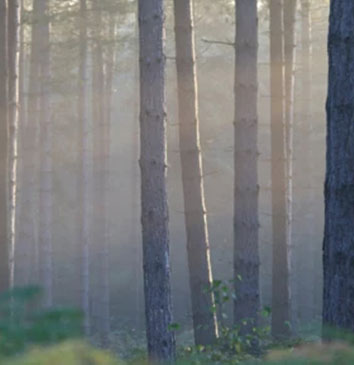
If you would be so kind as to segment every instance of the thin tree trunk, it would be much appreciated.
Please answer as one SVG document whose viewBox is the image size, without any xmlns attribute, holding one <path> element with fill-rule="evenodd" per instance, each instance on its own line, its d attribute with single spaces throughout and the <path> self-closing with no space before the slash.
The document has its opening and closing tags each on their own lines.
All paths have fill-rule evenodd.
<svg viewBox="0 0 354 365">
<path fill-rule="evenodd" d="M 324 271 L 323 322 L 325 331 L 329 326 L 330 328 L 354 331 L 354 313 L 353 309 L 354 295 L 354 224 L 354 119 L 354 46 L 354 2 L 350 0 L 331 1 L 328 40 L 329 64 L 329 77 L 327 107 L 327 165 L 325 191 L 325 227 L 323 263 Z"/>
<path fill-rule="evenodd" d="M 52 176 L 52 125 L 50 103 L 50 84 L 51 80 L 50 67 L 50 47 L 49 18 L 48 14 L 49 8 L 49 0 L 41 0 L 39 8 L 40 35 L 40 79 L 41 83 L 40 108 L 39 121 L 40 119 L 40 180 L 39 203 L 39 238 L 40 260 L 40 281 L 44 289 L 43 303 L 45 307 L 50 307 L 53 302 L 53 287 L 52 238 L 52 201 L 53 197 Z"/>
<path fill-rule="evenodd" d="M 289 270 L 287 222 L 286 185 L 286 162 L 285 158 L 286 148 L 286 133 L 284 119 L 284 110 L 283 97 L 284 93 L 283 62 L 283 33 L 282 14 L 283 0 L 270 0 L 269 4 L 270 8 L 270 39 L 271 79 L 271 150 L 272 206 L 273 251 L 272 288 L 272 336 L 279 338 L 288 336 L 290 332 L 289 326 L 290 312 Z"/>
<path fill-rule="evenodd" d="M 16 216 L 17 194 L 17 170 L 18 148 L 18 135 L 19 113 L 19 55 L 20 47 L 19 43 L 20 39 L 20 4 L 19 0 L 9 1 L 8 12 L 8 52 L 9 88 L 8 86 L 9 106 L 8 120 L 9 126 L 9 179 L 10 177 L 9 187 L 10 191 L 9 196 L 9 214 L 10 220 L 9 224 L 10 262 L 10 287 L 14 287 L 15 273 L 15 259 L 16 229 Z"/>
<path fill-rule="evenodd" d="M 39 66 L 40 51 L 39 47 L 40 37 L 40 22 L 39 9 L 41 5 L 41 0 L 33 0 L 33 19 L 31 39 L 31 48 L 29 74 L 28 95 L 28 100 L 26 114 L 26 123 L 24 129 L 22 152 L 23 158 L 22 185 L 22 207 L 21 222 L 19 225 L 19 241 L 28 254 L 29 267 L 28 274 L 28 283 L 38 283 L 39 277 L 39 258 L 37 234 L 37 222 L 35 217 L 38 215 L 38 187 L 39 183 L 38 179 L 39 159 L 38 151 L 39 137 L 39 89 L 40 79 Z"/>
<path fill-rule="evenodd" d="M 235 142 L 234 221 L 234 274 L 236 299 L 234 303 L 234 322 L 239 324 L 246 319 L 250 319 L 241 331 L 248 333 L 257 325 L 260 306 L 259 271 L 260 262 L 258 240 L 259 225 L 258 214 L 258 197 L 259 193 L 257 164 L 258 156 L 258 130 L 257 96 L 258 84 L 257 71 L 258 37 L 257 0 L 236 0 L 236 23 L 235 86 Z"/>
<path fill-rule="evenodd" d="M 8 196 L 7 192 L 8 184 L 8 165 L 7 167 L 8 145 L 7 133 L 8 129 L 8 82 L 7 31 L 8 9 L 6 0 L 0 0 L 0 292 L 9 289 L 10 279 L 9 267 L 8 238 L 7 200 Z"/>
<path fill-rule="evenodd" d="M 284 91 L 285 103 L 284 107 L 285 115 L 286 152 L 287 180 L 287 235 L 288 263 L 290 270 L 289 284 L 290 306 L 294 306 L 293 298 L 291 292 L 292 282 L 290 281 L 291 273 L 291 269 L 293 266 L 292 243 L 293 200 L 293 151 L 294 107 L 295 77 L 295 60 L 296 56 L 295 47 L 296 40 L 295 27 L 297 0 L 285 0 L 283 9 L 284 31 Z M 295 318 L 290 315 L 291 323 L 294 323 Z M 290 309 L 290 313 L 295 312 Z"/>
<path fill-rule="evenodd" d="M 164 17 L 163 0 L 138 0 L 139 22 L 140 68 L 140 135 L 141 201 L 142 207 L 141 220 L 142 224 L 144 283 L 146 324 L 148 351 L 150 359 L 162 362 L 172 362 L 175 357 L 175 338 L 174 333 L 169 327 L 172 321 L 169 242 L 167 193 L 166 192 L 166 126 L 164 101 L 165 81 L 164 74 L 165 58 L 163 51 Z"/>
<path fill-rule="evenodd" d="M 193 5 L 191 0 L 174 0 L 177 78 L 178 86 L 179 134 L 185 214 L 185 222 L 187 237 L 187 246 L 190 286 L 192 301 L 193 322 L 195 343 L 199 345 L 207 345 L 215 342 L 218 332 L 215 312 L 211 310 L 215 304 L 213 294 L 210 290 L 212 282 L 212 274 L 205 202 L 199 125 L 197 79 L 194 32 Z"/>
<path fill-rule="evenodd" d="M 90 161 L 89 142 L 89 128 L 87 86 L 88 76 L 87 72 L 88 50 L 87 17 L 87 5 L 86 0 L 80 0 L 80 36 L 79 65 L 78 106 L 79 132 L 79 158 L 80 166 L 78 184 L 79 203 L 78 212 L 79 235 L 80 257 L 81 255 L 80 266 L 80 274 L 81 308 L 84 314 L 84 330 L 86 335 L 89 335 L 90 329 L 90 302 L 89 289 L 90 285 L 89 248 L 89 179 L 89 165 Z"/>
</svg>

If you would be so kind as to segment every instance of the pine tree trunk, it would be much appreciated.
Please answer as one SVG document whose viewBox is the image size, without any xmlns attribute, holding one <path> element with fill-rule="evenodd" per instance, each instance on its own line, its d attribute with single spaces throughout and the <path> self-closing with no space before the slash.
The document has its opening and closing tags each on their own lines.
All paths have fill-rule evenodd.
<svg viewBox="0 0 354 365">
<path fill-rule="evenodd" d="M 286 193 L 287 189 L 286 178 L 287 177 L 285 156 L 286 150 L 286 134 L 284 118 L 284 102 L 283 97 L 284 93 L 283 62 L 283 33 L 282 14 L 283 0 L 270 0 L 269 4 L 270 8 L 270 34 L 271 84 L 271 155 L 272 201 L 273 256 L 272 283 L 272 335 L 277 338 L 289 336 L 290 306 L 289 277 L 289 270 L 287 222 L 287 210 Z"/>
<path fill-rule="evenodd" d="M 33 19 L 31 39 L 31 48 L 29 74 L 28 99 L 26 114 L 26 123 L 24 127 L 22 151 L 22 160 L 23 166 L 21 187 L 22 185 L 21 204 L 23 208 L 21 214 L 21 221 L 19 225 L 19 239 L 20 245 L 24 247 L 28 256 L 29 265 L 28 276 L 28 283 L 38 283 L 39 277 L 39 258 L 37 234 L 37 223 L 36 218 L 38 215 L 38 194 L 39 156 L 38 152 L 39 138 L 39 96 L 40 92 L 39 87 L 40 81 L 39 64 L 40 52 L 39 48 L 40 36 L 40 23 L 39 8 L 41 5 L 41 0 L 33 0 Z"/>
<path fill-rule="evenodd" d="M 353 231 L 354 213 L 354 77 L 354 32 L 354 2 L 350 0 L 341 1 L 331 1 L 329 33 L 328 38 L 329 66 L 329 77 L 327 107 L 327 165 L 325 191 L 325 229 L 323 262 L 324 272 L 323 322 L 325 329 L 329 326 L 339 329 L 354 330 L 354 313 L 353 309 L 354 295 L 354 235 Z"/>
<path fill-rule="evenodd" d="M 164 74 L 165 58 L 163 51 L 164 17 L 163 0 L 138 0 L 139 22 L 140 68 L 140 133 L 141 201 L 142 211 L 141 216 L 143 244 L 143 259 L 146 325 L 149 359 L 164 362 L 173 361 L 175 357 L 175 338 L 174 333 L 169 327 L 172 321 L 169 242 L 167 193 L 166 192 L 166 126 L 164 101 L 165 81 Z"/>
<path fill-rule="evenodd" d="M 18 143 L 19 106 L 19 53 L 20 47 L 19 43 L 20 39 L 20 4 L 19 0 L 9 1 L 8 12 L 8 55 L 9 85 L 8 89 L 9 105 L 8 121 L 9 125 L 9 176 L 10 180 L 9 187 L 9 208 L 9 214 L 10 220 L 9 224 L 10 262 L 10 287 L 14 287 L 15 281 L 15 254 L 16 232 L 16 216 L 17 194 L 17 175 Z"/>
<path fill-rule="evenodd" d="M 8 198 L 7 190 L 8 186 L 8 165 L 7 167 L 8 145 L 7 133 L 8 127 L 8 78 L 7 25 L 8 16 L 7 1 L 5 0 L 0 0 L 0 292 L 8 289 L 10 282 L 8 240 L 7 198 Z"/>
<path fill-rule="evenodd" d="M 235 324 L 241 324 L 242 320 L 249 319 L 246 326 L 242 328 L 242 333 L 247 333 L 256 326 L 260 307 L 259 270 L 260 265 L 258 239 L 259 226 L 258 213 L 258 196 L 259 192 L 257 164 L 258 156 L 258 133 L 257 92 L 258 88 L 257 69 L 258 37 L 257 0 L 236 0 L 235 79 L 235 145 L 234 218 L 234 274 L 236 299 L 234 303 L 234 320 Z"/>
<path fill-rule="evenodd" d="M 43 306 L 50 307 L 53 302 L 53 292 L 52 236 L 52 201 L 53 197 L 52 176 L 52 125 L 50 103 L 50 84 L 51 80 L 50 67 L 50 44 L 48 8 L 49 8 L 49 0 L 41 0 L 39 8 L 40 36 L 40 79 L 41 83 L 40 94 L 40 111 L 39 115 L 40 127 L 40 171 L 39 212 L 39 242 L 40 264 L 40 282 L 43 288 L 44 293 L 43 298 Z"/>
<path fill-rule="evenodd" d="M 175 0 L 174 5 L 176 48 L 176 57 L 178 92 L 179 129 L 180 150 L 185 214 L 185 222 L 187 237 L 187 246 L 190 286 L 192 301 L 193 322 L 195 343 L 199 345 L 205 345 L 212 344 L 217 338 L 217 326 L 215 313 L 211 309 L 215 304 L 213 295 L 210 290 L 212 281 L 212 275 L 206 211 L 205 204 L 202 161 L 200 141 L 197 82 L 194 32 L 193 5 L 191 0 Z"/>
<path fill-rule="evenodd" d="M 80 164 L 78 184 L 79 203 L 78 212 L 80 258 L 80 274 L 81 308 L 84 314 L 84 333 L 89 336 L 90 328 L 90 299 L 89 295 L 90 283 L 89 250 L 89 194 L 89 165 L 90 161 L 89 140 L 89 127 L 87 89 L 88 76 L 87 72 L 88 50 L 87 17 L 87 5 L 86 0 L 80 0 L 80 31 L 79 70 L 78 101 L 79 137 L 79 160 Z"/>
<path fill-rule="evenodd" d="M 292 242 L 293 203 L 293 158 L 294 160 L 293 149 L 294 109 L 295 75 L 295 60 L 296 56 L 295 47 L 296 40 L 295 27 L 295 23 L 297 0 L 285 0 L 283 8 L 284 34 L 284 91 L 285 103 L 284 107 L 285 115 L 285 136 L 286 152 L 287 189 L 286 193 L 287 199 L 287 235 L 288 263 L 290 269 L 289 284 L 290 306 L 294 306 L 294 302 L 291 293 L 291 288 L 293 283 L 291 280 L 291 268 L 293 267 Z M 295 319 L 290 315 L 292 325 Z M 290 308 L 290 314 L 294 312 Z"/>
</svg>

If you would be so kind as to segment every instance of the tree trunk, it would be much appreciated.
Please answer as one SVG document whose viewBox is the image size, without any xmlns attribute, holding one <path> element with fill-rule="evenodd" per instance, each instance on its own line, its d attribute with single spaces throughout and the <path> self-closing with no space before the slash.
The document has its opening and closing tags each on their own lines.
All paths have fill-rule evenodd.
<svg viewBox="0 0 354 365">
<path fill-rule="evenodd" d="M 329 326 L 334 328 L 354 330 L 354 313 L 353 309 L 354 295 L 354 234 L 353 230 L 354 214 L 354 83 L 353 75 L 354 71 L 354 50 L 353 46 L 354 38 L 354 2 L 350 0 L 331 1 L 329 33 L 328 38 L 329 66 L 329 77 L 327 107 L 327 163 L 325 191 L 325 229 L 323 262 L 324 272 L 324 292 L 323 321 L 325 328 Z"/>
<path fill-rule="evenodd" d="M 242 320 L 249 319 L 246 326 L 241 329 L 243 333 L 249 333 L 257 324 L 257 320 L 260 308 L 259 267 L 260 263 L 258 241 L 259 224 L 258 215 L 258 196 L 259 192 L 257 164 L 258 156 L 258 133 L 257 92 L 258 88 L 257 69 L 258 37 L 257 0 L 236 0 L 235 79 L 235 150 L 234 161 L 235 165 L 234 196 L 234 274 L 236 299 L 234 303 L 234 323 L 241 324 Z"/>
<path fill-rule="evenodd" d="M 8 57 L 9 83 L 8 90 L 9 104 L 8 121 L 9 125 L 8 129 L 9 143 L 9 176 L 10 180 L 9 185 L 9 214 L 10 220 L 9 224 L 10 272 L 10 287 L 14 287 L 15 273 L 15 254 L 16 232 L 16 216 L 17 194 L 17 175 L 18 143 L 19 106 L 19 53 L 20 47 L 19 43 L 20 37 L 20 4 L 19 0 L 9 1 L 8 12 Z"/>
<path fill-rule="evenodd" d="M 169 327 L 172 321 L 169 244 L 168 215 L 168 209 L 166 187 L 166 130 L 164 101 L 165 81 L 164 75 L 165 57 L 163 52 L 164 19 L 163 0 L 138 0 L 139 22 L 140 68 L 140 143 L 141 191 L 143 251 L 144 285 L 146 325 L 149 359 L 164 362 L 173 361 L 175 357 L 175 338 L 174 333 Z"/>
<path fill-rule="evenodd" d="M 43 298 L 43 306 L 50 307 L 53 302 L 53 295 L 52 291 L 53 279 L 52 254 L 52 201 L 53 197 L 52 176 L 52 125 L 50 103 L 50 84 L 51 80 L 50 69 L 50 51 L 49 18 L 48 14 L 49 0 L 41 0 L 39 8 L 40 36 L 40 78 L 41 84 L 39 124 L 40 124 L 40 176 L 39 207 L 39 239 L 40 261 L 40 282 L 43 288 L 44 293 Z"/>
<path fill-rule="evenodd" d="M 7 200 L 8 196 L 7 192 L 8 184 L 8 167 L 7 169 L 8 143 L 7 135 L 8 127 L 8 78 L 7 25 L 8 16 L 7 1 L 5 0 L 0 0 L 0 292 L 8 289 L 10 282 L 9 264 L 8 241 L 8 237 Z"/>
<path fill-rule="evenodd" d="M 287 229 L 286 178 L 286 162 L 285 158 L 286 146 L 286 133 L 284 119 L 284 106 L 283 102 L 284 88 L 283 84 L 284 80 L 283 75 L 283 33 L 282 14 L 283 0 L 270 0 L 269 4 L 270 8 L 270 34 L 271 84 L 271 155 L 272 201 L 273 256 L 272 283 L 272 335 L 277 338 L 289 336 L 290 304 L 289 279 L 288 236 Z"/>
<path fill-rule="evenodd" d="M 294 305 L 293 299 L 291 293 L 292 282 L 291 281 L 291 268 L 293 267 L 292 242 L 293 201 L 293 141 L 294 107 L 295 77 L 295 60 L 296 56 L 295 47 L 296 40 L 295 27 L 297 0 L 285 0 L 283 8 L 284 34 L 284 91 L 285 103 L 284 107 L 285 115 L 285 136 L 286 152 L 287 189 L 286 193 L 287 201 L 287 215 L 287 239 L 286 244 L 287 244 L 290 273 L 289 282 L 290 307 Z M 290 315 L 292 325 L 295 319 Z M 294 313 L 295 312 L 290 309 L 290 313 Z"/>
<path fill-rule="evenodd" d="M 39 159 L 38 151 L 39 139 L 39 96 L 40 92 L 39 88 L 40 80 L 39 66 L 40 51 L 39 47 L 40 43 L 40 22 L 39 9 L 41 5 L 41 0 L 33 0 L 33 19 L 31 39 L 31 49 L 29 73 L 28 100 L 26 114 L 26 123 L 24 126 L 22 153 L 23 159 L 22 183 L 21 204 L 23 208 L 21 214 L 21 221 L 19 225 L 19 241 L 21 246 L 25 249 L 28 256 L 29 265 L 28 272 L 28 283 L 38 283 L 39 277 L 39 258 L 37 234 L 37 225 L 36 216 L 38 216 L 38 187 L 39 183 L 38 179 Z"/>
<path fill-rule="evenodd" d="M 88 114 L 87 85 L 88 77 L 87 73 L 88 47 L 87 20 L 87 5 L 86 0 L 80 0 L 80 28 L 79 73 L 78 96 L 79 141 L 79 160 L 80 164 L 78 184 L 79 203 L 78 208 L 79 240 L 80 254 L 80 274 L 81 308 L 84 314 L 84 333 L 89 336 L 90 328 L 90 299 L 89 295 L 90 281 L 89 252 L 89 182 L 89 165 L 90 161 L 89 140 L 90 129 Z"/>
<path fill-rule="evenodd" d="M 205 203 L 201 149 L 200 142 L 197 82 L 195 52 L 193 5 L 191 0 L 175 0 L 174 5 L 176 48 L 176 57 L 178 92 L 179 129 L 180 150 L 184 199 L 186 233 L 191 297 L 192 301 L 193 325 L 195 342 L 198 346 L 212 344 L 217 338 L 217 326 L 215 313 L 211 309 L 215 304 L 213 295 L 211 292 L 212 274 Z"/>
</svg>

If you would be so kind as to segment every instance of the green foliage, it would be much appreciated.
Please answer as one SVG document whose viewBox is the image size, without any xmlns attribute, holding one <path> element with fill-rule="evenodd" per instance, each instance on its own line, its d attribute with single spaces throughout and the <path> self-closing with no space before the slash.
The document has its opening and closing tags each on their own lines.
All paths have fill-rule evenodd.
<svg viewBox="0 0 354 365">
<path fill-rule="evenodd" d="M 30 350 L 28 353 L 5 362 L 4 365 L 65 365 L 123 365 L 123 363 L 109 354 L 103 351 L 95 349 L 81 342 L 71 341 L 72 342 L 67 342 L 44 349 L 38 348 Z"/>
<path fill-rule="evenodd" d="M 40 344 L 53 344 L 71 338 L 76 338 L 81 336 L 81 328 L 82 316 L 79 311 L 71 309 L 53 309 L 43 310 L 39 309 L 40 289 L 36 287 L 28 287 L 24 288 L 16 288 L 0 295 L 0 356 L 7 356 L 16 354 L 26 349 L 29 345 Z"/>
</svg>

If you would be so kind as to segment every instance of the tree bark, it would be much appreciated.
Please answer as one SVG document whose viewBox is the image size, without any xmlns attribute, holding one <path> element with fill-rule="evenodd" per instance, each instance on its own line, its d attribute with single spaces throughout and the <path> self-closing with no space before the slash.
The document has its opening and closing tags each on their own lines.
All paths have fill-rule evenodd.
<svg viewBox="0 0 354 365">
<path fill-rule="evenodd" d="M 52 237 L 52 207 L 53 203 L 52 160 L 52 125 L 50 103 L 50 84 L 51 80 L 50 67 L 50 45 L 49 22 L 49 0 L 41 0 L 39 8 L 40 60 L 40 111 L 39 115 L 40 133 L 40 171 L 39 212 L 39 236 L 40 270 L 40 282 L 43 288 L 44 293 L 43 298 L 43 306 L 50 307 L 53 302 L 53 288 Z"/>
<path fill-rule="evenodd" d="M 248 333 L 257 325 L 260 306 L 259 271 L 260 262 L 258 240 L 259 225 L 258 214 L 258 197 L 259 193 L 258 176 L 258 125 L 257 98 L 258 84 L 257 69 L 258 37 L 257 0 L 236 0 L 235 79 L 235 138 L 234 167 L 235 171 L 234 190 L 234 274 L 236 299 L 234 303 L 234 323 L 241 324 L 243 320 L 248 319 L 247 324 L 242 327 L 242 333 Z"/>
<path fill-rule="evenodd" d="M 147 339 L 149 356 L 152 361 L 171 362 L 175 359 L 175 338 L 174 333 L 169 327 L 172 321 L 169 241 L 168 218 L 168 209 L 166 187 L 166 127 L 164 102 L 165 80 L 164 75 L 165 57 L 163 53 L 164 15 L 162 0 L 138 0 L 139 22 L 140 68 L 140 135 L 141 201 L 142 210 L 141 214 L 143 245 L 143 259 L 145 306 Z"/>
<path fill-rule="evenodd" d="M 80 286 L 81 308 L 84 314 L 84 333 L 89 336 L 90 328 L 90 295 L 89 297 L 90 285 L 89 246 L 90 242 L 89 233 L 89 228 L 90 224 L 89 219 L 89 175 L 90 171 L 89 166 L 90 162 L 89 139 L 89 127 L 90 129 L 88 114 L 87 86 L 88 76 L 87 72 L 88 50 L 87 17 L 87 4 L 86 0 L 80 0 L 80 33 L 79 38 L 80 42 L 79 61 L 78 107 L 79 131 L 79 158 L 80 166 L 78 184 L 79 203 L 78 207 L 79 240 L 80 254 Z"/>
<path fill-rule="evenodd" d="M 285 0 L 283 8 L 284 34 L 284 91 L 285 103 L 284 108 L 285 114 L 285 118 L 286 170 L 287 187 L 286 194 L 287 204 L 286 208 L 287 224 L 287 239 L 286 243 L 288 251 L 288 263 L 290 273 L 288 287 L 289 285 L 290 307 L 295 306 L 294 303 L 291 291 L 292 286 L 291 275 L 291 268 L 293 268 L 292 241 L 293 204 L 293 162 L 294 156 L 293 152 L 294 122 L 294 103 L 295 81 L 295 65 L 296 51 L 295 53 L 296 41 L 295 27 L 297 0 Z M 290 308 L 290 314 L 291 324 L 293 324 L 295 319 L 291 314 L 295 312 Z"/>
<path fill-rule="evenodd" d="M 354 235 L 353 231 L 354 213 L 354 83 L 353 75 L 354 71 L 354 2 L 350 0 L 331 1 L 328 39 L 329 71 L 327 109 L 327 156 L 325 194 L 325 227 L 323 263 L 324 270 L 323 319 L 324 328 L 331 327 L 335 329 L 343 329 L 354 330 L 354 312 L 353 308 L 354 296 Z"/>
<path fill-rule="evenodd" d="M 187 238 L 187 246 L 190 286 L 192 302 L 193 323 L 195 343 L 199 345 L 206 345 L 214 343 L 218 334 L 216 316 L 212 309 L 215 304 L 214 297 L 211 291 L 212 273 L 204 192 L 203 173 L 200 140 L 198 105 L 197 77 L 194 32 L 193 5 L 191 0 L 175 0 L 174 4 L 177 72 L 178 92 L 179 134 L 185 214 L 185 222 Z"/>
<path fill-rule="evenodd" d="M 8 5 L 8 64 L 9 76 L 8 80 L 9 84 L 8 88 L 9 106 L 8 114 L 9 158 L 9 216 L 10 220 L 9 225 L 9 244 L 10 252 L 9 256 L 10 270 L 10 287 L 14 287 L 15 283 L 15 255 L 16 233 L 16 217 L 17 195 L 17 171 L 18 149 L 18 135 L 19 113 L 19 77 L 20 25 L 20 4 L 19 0 L 11 0 Z"/>
<path fill-rule="evenodd" d="M 9 263 L 8 240 L 8 220 L 7 216 L 8 198 L 7 190 L 8 186 L 8 168 L 7 164 L 8 148 L 8 140 L 7 136 L 8 130 L 8 72 L 7 31 L 8 9 L 6 0 L 0 0 L 0 292 L 9 289 L 10 280 Z"/>
<path fill-rule="evenodd" d="M 287 218 L 286 185 L 286 162 L 285 158 L 286 148 L 286 133 L 284 119 L 284 102 L 283 98 L 284 92 L 283 61 L 283 29 L 282 14 L 283 0 L 270 0 L 269 4 L 270 8 L 270 33 L 271 83 L 271 151 L 272 209 L 273 251 L 272 288 L 272 335 L 277 338 L 285 337 L 290 334 L 289 324 L 290 318 L 289 266 L 288 249 Z"/>
</svg>

